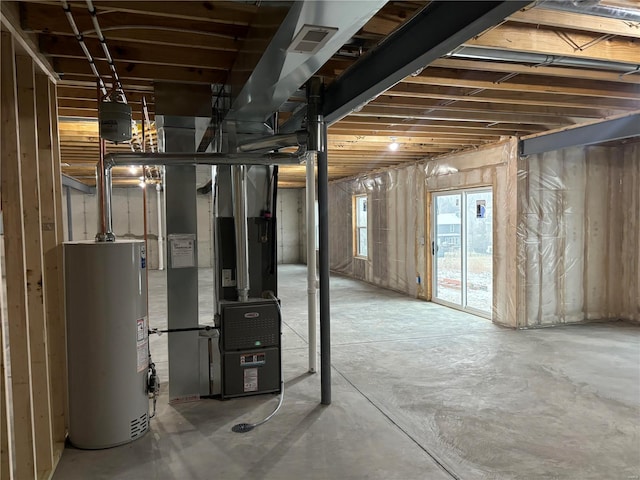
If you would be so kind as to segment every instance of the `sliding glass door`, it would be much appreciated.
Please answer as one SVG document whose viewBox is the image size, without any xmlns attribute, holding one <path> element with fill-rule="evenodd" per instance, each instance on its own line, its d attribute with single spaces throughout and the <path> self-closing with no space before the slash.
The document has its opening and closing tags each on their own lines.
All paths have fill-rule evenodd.
<svg viewBox="0 0 640 480">
<path fill-rule="evenodd" d="M 469 190 L 434 194 L 433 201 L 432 249 L 433 259 L 433 297 L 434 301 L 489 317 L 491 313 L 492 295 L 492 189 L 474 189 Z"/>
</svg>

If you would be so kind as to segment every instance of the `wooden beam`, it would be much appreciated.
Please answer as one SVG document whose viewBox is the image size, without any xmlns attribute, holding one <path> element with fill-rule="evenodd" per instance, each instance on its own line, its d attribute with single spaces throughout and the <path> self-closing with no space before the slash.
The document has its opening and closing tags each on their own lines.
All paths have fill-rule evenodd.
<svg viewBox="0 0 640 480">
<path fill-rule="evenodd" d="M 431 63 L 430 66 L 451 69 L 459 69 L 476 71 L 497 72 L 508 74 L 513 73 L 538 76 L 557 77 L 572 79 L 579 79 L 636 84 L 640 84 L 640 75 L 621 75 L 622 72 L 608 71 L 565 67 L 549 65 L 541 65 L 510 63 L 493 61 L 460 59 L 456 58 L 440 58 Z"/>
<path fill-rule="evenodd" d="M 367 105 L 371 106 L 400 107 L 420 109 L 432 109 L 444 111 L 464 111 L 473 112 L 480 111 L 523 115 L 539 115 L 568 117 L 601 118 L 621 113 L 621 111 L 612 109 L 605 110 L 585 107 L 561 107 L 508 104 L 499 104 L 488 102 L 467 102 L 463 99 L 455 101 L 449 100 L 421 99 L 402 97 L 395 97 L 391 95 L 381 95 Z"/>
<path fill-rule="evenodd" d="M 60 323 L 50 322 L 52 331 L 57 335 L 54 339 L 51 335 L 50 353 L 51 365 L 58 373 L 61 383 L 56 385 L 52 392 L 53 399 L 52 406 L 52 429 L 54 445 L 54 462 L 60 461 L 66 438 L 66 421 L 68 417 L 67 406 L 67 375 L 66 352 L 66 324 L 64 307 L 65 303 L 64 288 L 60 288 L 58 301 L 61 313 L 57 319 Z M 58 117 L 56 93 L 56 84 L 50 82 L 49 86 L 50 92 L 49 98 L 50 102 L 51 128 L 52 133 L 51 140 L 55 213 L 55 228 L 57 248 L 58 281 L 59 285 L 64 285 L 63 268 L 63 257 L 62 244 L 65 239 L 65 234 L 63 220 L 61 170 L 61 164 Z"/>
<path fill-rule="evenodd" d="M 621 19 L 617 19 L 555 10 L 545 10 L 543 4 L 538 7 L 519 11 L 512 15 L 507 19 L 511 22 L 520 23 L 537 26 L 541 25 L 560 28 L 566 30 L 579 30 L 604 34 L 609 34 L 634 38 L 640 38 L 640 29 L 631 22 L 627 22 Z"/>
<path fill-rule="evenodd" d="M 355 135 L 362 132 L 371 131 L 376 135 L 382 134 L 395 136 L 404 135 L 445 136 L 443 135 L 464 136 L 490 138 L 502 136 L 508 136 L 512 134 L 514 130 L 513 128 L 492 127 L 488 128 L 485 126 L 478 128 L 455 127 L 446 124 L 441 126 L 417 125 L 397 123 L 380 123 L 376 124 L 366 123 L 359 123 L 357 118 L 352 117 L 347 117 L 340 122 L 334 125 L 330 128 L 329 133 L 334 133 L 347 132 L 353 131 Z M 538 126 L 537 131 L 543 130 Z"/>
<path fill-rule="evenodd" d="M 232 52 L 216 51 L 191 47 L 164 46 L 160 48 L 153 45 L 110 40 L 108 44 L 111 54 L 119 63 L 136 63 L 211 69 L 220 70 L 229 70 L 233 65 L 236 53 Z M 74 37 L 66 36 L 40 35 L 39 40 L 40 51 L 46 56 L 51 57 L 77 58 L 87 60 L 78 42 Z M 92 52 L 97 63 L 106 62 L 100 43 L 97 39 L 85 38 L 85 43 L 90 52 Z"/>
<path fill-rule="evenodd" d="M 384 137 L 388 140 L 391 137 L 411 137 L 418 141 L 455 140 L 476 142 L 493 139 L 501 135 L 491 134 L 484 135 L 476 131 L 472 134 L 455 132 L 455 131 L 430 132 L 419 130 L 418 131 L 409 129 L 399 130 L 401 134 L 395 135 L 386 129 L 358 128 L 358 125 L 351 128 L 347 125 L 341 126 L 338 124 L 334 124 L 329 131 L 329 135 L 376 136 Z"/>
<path fill-rule="evenodd" d="M 63 82 L 59 82 L 57 86 L 58 96 L 58 100 L 67 99 L 73 99 L 96 102 L 96 94 L 95 81 L 92 87 L 84 87 L 68 85 Z M 125 91 L 129 103 L 139 104 L 142 102 L 142 98 L 145 97 L 148 105 L 154 105 L 153 91 L 139 91 L 131 89 Z"/>
<path fill-rule="evenodd" d="M 224 70 L 168 66 L 121 62 L 115 59 L 116 70 L 123 81 L 126 92 L 128 80 L 150 82 L 154 80 L 162 81 L 204 83 L 223 83 L 226 79 L 228 72 Z M 64 78 L 85 79 L 95 79 L 86 59 L 63 58 L 57 57 L 53 61 L 55 70 Z M 109 68 L 106 62 L 97 62 L 96 68 L 106 81 L 110 81 L 111 77 Z"/>
<path fill-rule="evenodd" d="M 52 92 L 47 78 L 36 74 L 36 101 L 40 190 L 42 246 L 44 263 L 44 286 L 46 302 L 46 324 L 49 366 L 49 382 L 52 438 L 52 454 L 53 464 L 57 463 L 55 443 L 64 440 L 64 429 L 65 373 L 61 367 L 61 358 L 64 354 L 65 338 L 63 306 L 60 302 L 63 288 L 59 281 L 62 267 L 60 263 L 58 229 L 63 230 L 63 225 L 57 225 L 56 196 L 60 194 L 59 179 L 56 175 L 55 163 L 59 161 L 53 150 L 53 127 L 50 96 Z"/>
<path fill-rule="evenodd" d="M 5 1 L 0 3 L 0 22 L 3 28 L 2 29 L 12 33 L 15 42 L 26 52 L 31 56 L 42 72 L 50 77 L 55 83 L 59 78 L 46 58 L 40 53 L 36 44 L 30 36 L 25 33 L 21 27 L 19 10 L 19 6 L 17 2 L 11 2 Z"/>
<path fill-rule="evenodd" d="M 586 58 L 597 60 L 621 62 L 630 64 L 630 71 L 638 64 L 638 47 L 634 40 L 621 37 L 602 39 L 602 34 L 586 34 L 582 32 L 568 33 L 569 39 L 564 39 L 558 35 L 557 29 L 510 23 L 507 23 L 485 32 L 477 37 L 466 42 L 465 45 L 514 50 L 552 55 Z"/>
<path fill-rule="evenodd" d="M 95 99 L 77 99 L 61 98 L 57 100 L 60 108 L 78 108 L 96 110 L 99 108 Z M 130 101 L 128 94 L 127 97 L 127 103 L 131 106 L 133 111 L 140 110 L 142 106 L 141 102 Z M 152 117 L 155 115 L 155 111 L 154 104 L 150 103 L 148 109 L 149 113 Z"/>
<path fill-rule="evenodd" d="M 213 35 L 225 38 L 245 38 L 248 29 L 247 25 L 217 24 L 200 19 L 196 20 L 190 20 L 169 17 L 112 11 L 108 13 L 104 12 L 99 15 L 100 24 L 109 42 L 108 32 L 110 28 L 125 25 L 143 26 L 158 28 L 167 28 L 167 35 L 174 29 L 179 29 L 184 31 L 207 32 Z M 72 34 L 69 24 L 60 4 L 47 5 L 42 3 L 22 2 L 21 7 L 21 19 L 23 29 L 41 33 Z M 82 32 L 94 29 L 86 4 L 72 7 L 72 12 L 78 28 Z"/>
<path fill-rule="evenodd" d="M 478 139 L 469 137 L 455 138 L 424 136 L 395 136 L 395 141 L 400 144 L 410 144 L 421 145 L 425 144 L 452 145 L 474 145 L 478 143 Z M 339 134 L 333 133 L 328 136 L 328 142 L 341 143 L 341 142 L 354 144 L 363 143 L 367 143 L 377 145 L 382 148 L 386 148 L 391 143 L 390 136 L 373 134 L 371 135 L 365 135 Z"/>
<path fill-rule="evenodd" d="M 403 82 L 416 84 L 437 85 L 441 86 L 519 92 L 528 93 L 533 92 L 562 95 L 577 95 L 591 97 L 604 97 L 640 101 L 640 85 L 625 84 L 588 80 L 577 82 L 573 79 L 540 77 L 521 74 L 515 76 L 505 75 L 500 72 L 491 72 L 450 69 L 435 67 L 427 67 L 420 75 L 407 77 Z"/>
<path fill-rule="evenodd" d="M 534 105 L 564 107 L 577 107 L 608 108 L 632 111 L 640 109 L 640 101 L 636 100 L 607 98 L 588 97 L 573 95 L 564 95 L 530 92 L 501 91 L 466 88 L 411 84 L 402 82 L 386 92 L 387 95 L 421 98 L 433 98 L 449 100 L 462 100 L 472 102 L 486 102 L 527 105 Z"/>
<path fill-rule="evenodd" d="M 379 117 L 368 117 L 364 116 L 358 117 L 351 115 L 342 120 L 343 124 L 357 123 L 363 125 L 393 125 L 408 126 L 409 128 L 422 129 L 423 131 L 434 130 L 448 130 L 452 127 L 461 127 L 471 129 L 479 130 L 484 134 L 489 134 L 495 126 L 497 130 L 503 131 L 507 130 L 511 132 L 539 132 L 547 130 L 543 125 L 535 124 L 499 124 L 499 126 L 480 122 L 463 122 L 439 120 L 425 120 L 403 121 L 397 118 Z"/>
<path fill-rule="evenodd" d="M 129 29 L 124 28 L 117 30 L 108 31 L 108 41 L 111 42 L 112 40 L 137 43 L 143 45 L 147 45 L 159 47 L 167 46 L 174 47 L 192 47 L 202 49 L 217 51 L 238 52 L 243 44 L 243 39 L 234 37 L 224 37 L 206 32 L 194 32 L 181 31 L 178 29 L 159 29 L 143 25 Z M 93 34 L 87 34 L 84 38 L 98 38 Z"/>
<path fill-rule="evenodd" d="M 13 36 L 8 32 L 2 30 L 0 43 L 1 53 L 1 85 L 0 90 L 2 114 L 1 125 L 2 135 L 0 162 L 1 180 L 0 193 L 2 202 L 5 244 L 5 254 L 7 285 L 8 344 L 10 348 L 11 376 L 11 402 L 13 409 L 13 437 L 9 442 L 12 455 L 15 459 L 14 478 L 31 478 L 36 475 L 35 468 L 33 442 L 33 427 L 31 411 L 30 376 L 30 359 L 28 335 L 29 320 L 27 310 L 27 283 L 24 250 L 25 244 L 23 214 L 20 150 L 18 132 L 17 90 L 15 58 Z"/>
<path fill-rule="evenodd" d="M 58 109 L 60 117 L 75 117 L 89 119 L 97 119 L 98 115 L 97 109 L 64 108 L 62 107 Z M 132 119 L 138 121 L 142 121 L 143 117 L 141 113 L 133 110 L 132 115 Z"/>
<path fill-rule="evenodd" d="M 19 128 L 25 247 L 25 262 L 27 286 L 27 300 L 30 353 L 30 374 L 34 445 L 36 472 L 39 479 L 46 476 L 52 471 L 53 457 L 51 426 L 47 327 L 45 318 L 46 298 L 44 288 L 41 212 L 40 205 L 40 185 L 37 130 L 36 125 L 35 72 L 32 57 L 19 55 L 16 58 L 16 69 L 18 104 L 18 120 Z"/>
<path fill-rule="evenodd" d="M 4 359 L 5 341 L 6 333 L 4 332 L 6 319 L 4 312 L 7 307 L 4 290 L 4 286 L 0 284 L 0 382 L 0 479 L 9 479 L 12 461 L 9 450 L 9 429 L 8 422 L 9 414 L 7 398 L 7 391 L 5 387 L 6 370 L 5 369 Z M 0 266 L 4 272 L 4 242 L 0 237 Z"/>
<path fill-rule="evenodd" d="M 523 115 L 519 113 L 507 113 L 487 111 L 439 111 L 436 109 L 431 109 L 423 110 L 411 108 L 398 108 L 382 106 L 366 106 L 359 111 L 350 114 L 351 117 L 377 117 L 394 118 L 412 120 L 442 120 L 464 122 L 476 122 L 510 124 L 518 124 L 523 123 L 545 125 L 545 126 L 558 125 L 566 125 L 576 123 L 565 117 L 558 117 L 538 115 Z"/>
<path fill-rule="evenodd" d="M 143 15 L 165 17 L 173 19 L 181 19 L 205 21 L 215 24 L 244 25 L 249 25 L 258 11 L 258 7 L 251 4 L 228 2 L 215 2 L 211 1 L 183 3 L 179 2 L 162 2 L 130 1 L 126 2 L 109 0 L 99 0 L 94 2 L 94 5 L 99 12 L 113 12 L 138 13 Z"/>
<path fill-rule="evenodd" d="M 329 140 L 327 145 L 330 152 L 334 149 L 342 153 L 346 152 L 350 152 L 375 155 L 386 154 L 391 154 L 396 156 L 400 156 L 404 154 L 412 156 L 430 153 L 440 153 L 449 151 L 453 147 L 427 144 L 422 145 L 410 144 L 399 144 L 397 150 L 394 152 L 389 151 L 386 146 L 366 144 L 358 142 L 333 142 Z"/>
</svg>

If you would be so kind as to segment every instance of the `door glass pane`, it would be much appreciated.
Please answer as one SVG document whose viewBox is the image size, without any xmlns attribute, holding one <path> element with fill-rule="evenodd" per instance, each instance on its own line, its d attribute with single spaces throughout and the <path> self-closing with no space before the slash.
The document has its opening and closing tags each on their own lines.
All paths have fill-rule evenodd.
<svg viewBox="0 0 640 480">
<path fill-rule="evenodd" d="M 493 248 L 492 241 L 492 191 L 477 191 L 466 193 L 466 262 L 466 306 L 489 313 L 491 312 L 492 298 L 492 253 Z"/>
<path fill-rule="evenodd" d="M 435 296 L 439 299 L 459 305 L 462 304 L 461 222 L 461 201 L 462 197 L 459 193 L 451 195 L 439 195 L 435 197 L 436 225 L 435 266 L 436 275 Z"/>
</svg>

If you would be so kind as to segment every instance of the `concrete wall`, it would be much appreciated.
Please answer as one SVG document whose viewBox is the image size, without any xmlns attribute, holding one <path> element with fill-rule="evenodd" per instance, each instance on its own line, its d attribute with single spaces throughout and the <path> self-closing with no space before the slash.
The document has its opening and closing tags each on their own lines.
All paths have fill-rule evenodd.
<svg viewBox="0 0 640 480">
<path fill-rule="evenodd" d="M 302 246 L 300 232 L 302 206 L 301 201 L 302 191 L 298 189 L 283 189 L 278 192 L 278 263 L 299 263 Z M 114 232 L 119 239 L 144 239 L 143 204 L 142 188 L 134 187 L 113 189 Z M 97 195 L 87 195 L 71 189 L 71 203 L 73 240 L 93 240 L 97 231 Z M 212 267 L 212 230 L 211 226 L 212 212 L 211 197 L 207 195 L 197 195 L 198 234 L 198 263 L 200 267 Z M 154 188 L 147 188 L 147 214 L 149 251 L 148 256 L 149 268 L 158 269 L 158 236 L 157 193 Z M 67 227 L 66 189 L 63 189 L 63 199 L 65 230 L 65 237 L 68 241 Z"/>
<path fill-rule="evenodd" d="M 304 189 L 282 189 L 278 191 L 277 211 L 278 229 L 278 263 L 289 264 L 294 264 L 301 263 L 303 258 L 302 253 L 304 249 L 302 231 L 304 224 Z"/>
</svg>

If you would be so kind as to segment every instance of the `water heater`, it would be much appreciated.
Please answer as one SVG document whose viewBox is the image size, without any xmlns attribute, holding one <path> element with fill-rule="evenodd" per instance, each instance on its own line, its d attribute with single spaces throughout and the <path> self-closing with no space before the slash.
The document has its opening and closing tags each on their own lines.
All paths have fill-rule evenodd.
<svg viewBox="0 0 640 480">
<path fill-rule="evenodd" d="M 148 345 L 146 259 L 144 241 L 119 241 L 115 242 L 67 242 L 64 246 L 69 401 L 69 437 L 72 444 L 78 448 L 93 449 L 107 448 L 129 442 L 143 435 L 148 429 L 149 420 L 147 391 Z"/>
</svg>

